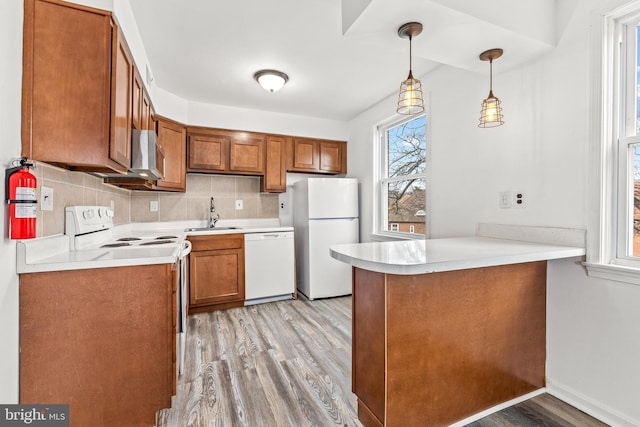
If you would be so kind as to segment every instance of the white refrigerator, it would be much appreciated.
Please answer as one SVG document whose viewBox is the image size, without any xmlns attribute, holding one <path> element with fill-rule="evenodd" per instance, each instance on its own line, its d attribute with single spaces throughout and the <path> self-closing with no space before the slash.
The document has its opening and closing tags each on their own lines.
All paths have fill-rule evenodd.
<svg viewBox="0 0 640 427">
<path fill-rule="evenodd" d="M 329 248 L 335 244 L 359 243 L 358 181 L 353 178 L 307 178 L 293 184 L 293 222 L 295 233 L 296 277 L 298 290 L 308 298 L 312 299 L 348 295 L 352 293 L 352 282 L 351 267 L 347 264 L 337 261 L 330 256 Z"/>
</svg>

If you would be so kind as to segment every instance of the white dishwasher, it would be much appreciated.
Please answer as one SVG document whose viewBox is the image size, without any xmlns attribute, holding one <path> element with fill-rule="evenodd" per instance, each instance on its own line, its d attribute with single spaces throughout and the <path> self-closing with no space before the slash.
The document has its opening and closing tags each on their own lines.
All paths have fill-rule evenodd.
<svg viewBox="0 0 640 427">
<path fill-rule="evenodd" d="M 271 232 L 245 233 L 245 305 L 288 299 L 292 299 L 295 291 L 294 231 L 284 231 L 282 232 Z"/>
</svg>

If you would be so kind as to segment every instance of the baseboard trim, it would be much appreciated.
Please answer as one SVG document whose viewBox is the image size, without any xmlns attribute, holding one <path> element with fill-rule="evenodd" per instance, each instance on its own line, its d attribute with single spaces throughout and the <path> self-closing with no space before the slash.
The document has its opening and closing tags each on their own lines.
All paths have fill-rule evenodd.
<svg viewBox="0 0 640 427">
<path fill-rule="evenodd" d="M 546 389 L 548 393 L 601 421 L 612 426 L 619 427 L 634 427 L 640 425 L 640 420 L 636 420 L 585 395 L 569 387 L 555 381 L 546 377 Z"/>
<path fill-rule="evenodd" d="M 545 393 L 545 388 L 542 388 L 500 404 L 485 410 L 481 412 L 450 425 L 449 427 L 461 427 L 473 422 L 477 421 L 485 417 L 504 409 L 527 400 L 539 395 Z"/>
</svg>

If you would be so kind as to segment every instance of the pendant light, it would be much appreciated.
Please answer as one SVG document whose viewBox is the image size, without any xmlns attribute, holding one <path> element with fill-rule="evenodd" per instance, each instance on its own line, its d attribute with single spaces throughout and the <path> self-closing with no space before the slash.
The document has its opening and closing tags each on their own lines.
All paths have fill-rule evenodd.
<svg viewBox="0 0 640 427">
<path fill-rule="evenodd" d="M 285 73 L 275 70 L 266 69 L 258 71 L 254 74 L 254 79 L 259 83 L 261 87 L 270 92 L 275 92 L 282 88 L 288 80 L 288 77 Z"/>
<path fill-rule="evenodd" d="M 415 22 L 410 22 L 401 26 L 398 30 L 398 36 L 402 38 L 409 38 L 410 50 L 409 73 L 407 79 L 401 83 L 397 107 L 397 113 L 408 115 L 423 113 L 424 109 L 424 103 L 421 82 L 413 77 L 412 72 L 412 55 L 411 46 L 412 38 L 420 34 L 423 27 L 421 23 Z"/>
<path fill-rule="evenodd" d="M 502 111 L 501 102 L 499 98 L 495 97 L 492 91 L 492 64 L 493 60 L 499 58 L 503 53 L 503 49 L 498 48 L 492 49 L 482 52 L 479 56 L 480 60 L 490 62 L 490 91 L 488 97 L 483 102 L 481 111 L 480 120 L 478 127 L 484 128 L 495 127 L 503 125 L 504 123 Z"/>
</svg>

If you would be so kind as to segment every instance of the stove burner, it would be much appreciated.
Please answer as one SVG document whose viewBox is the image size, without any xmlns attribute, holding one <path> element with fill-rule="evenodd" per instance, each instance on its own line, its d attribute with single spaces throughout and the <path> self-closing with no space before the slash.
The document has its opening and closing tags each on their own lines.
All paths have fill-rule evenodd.
<svg viewBox="0 0 640 427">
<path fill-rule="evenodd" d="M 145 245 L 156 245 L 163 244 L 174 243 L 174 241 L 172 240 L 155 240 L 151 241 L 140 243 L 140 246 Z"/>
<path fill-rule="evenodd" d="M 178 237 L 176 236 L 172 236 L 168 235 L 166 236 L 162 236 L 156 237 L 156 240 L 160 240 L 175 239 Z"/>
<path fill-rule="evenodd" d="M 117 241 L 123 241 L 121 242 L 132 241 L 136 241 L 141 240 L 141 238 L 135 237 L 125 237 L 117 239 Z"/>
<path fill-rule="evenodd" d="M 116 247 L 131 246 L 131 243 L 124 242 L 120 242 L 118 243 L 111 243 L 100 246 L 102 248 L 111 248 Z"/>
</svg>

